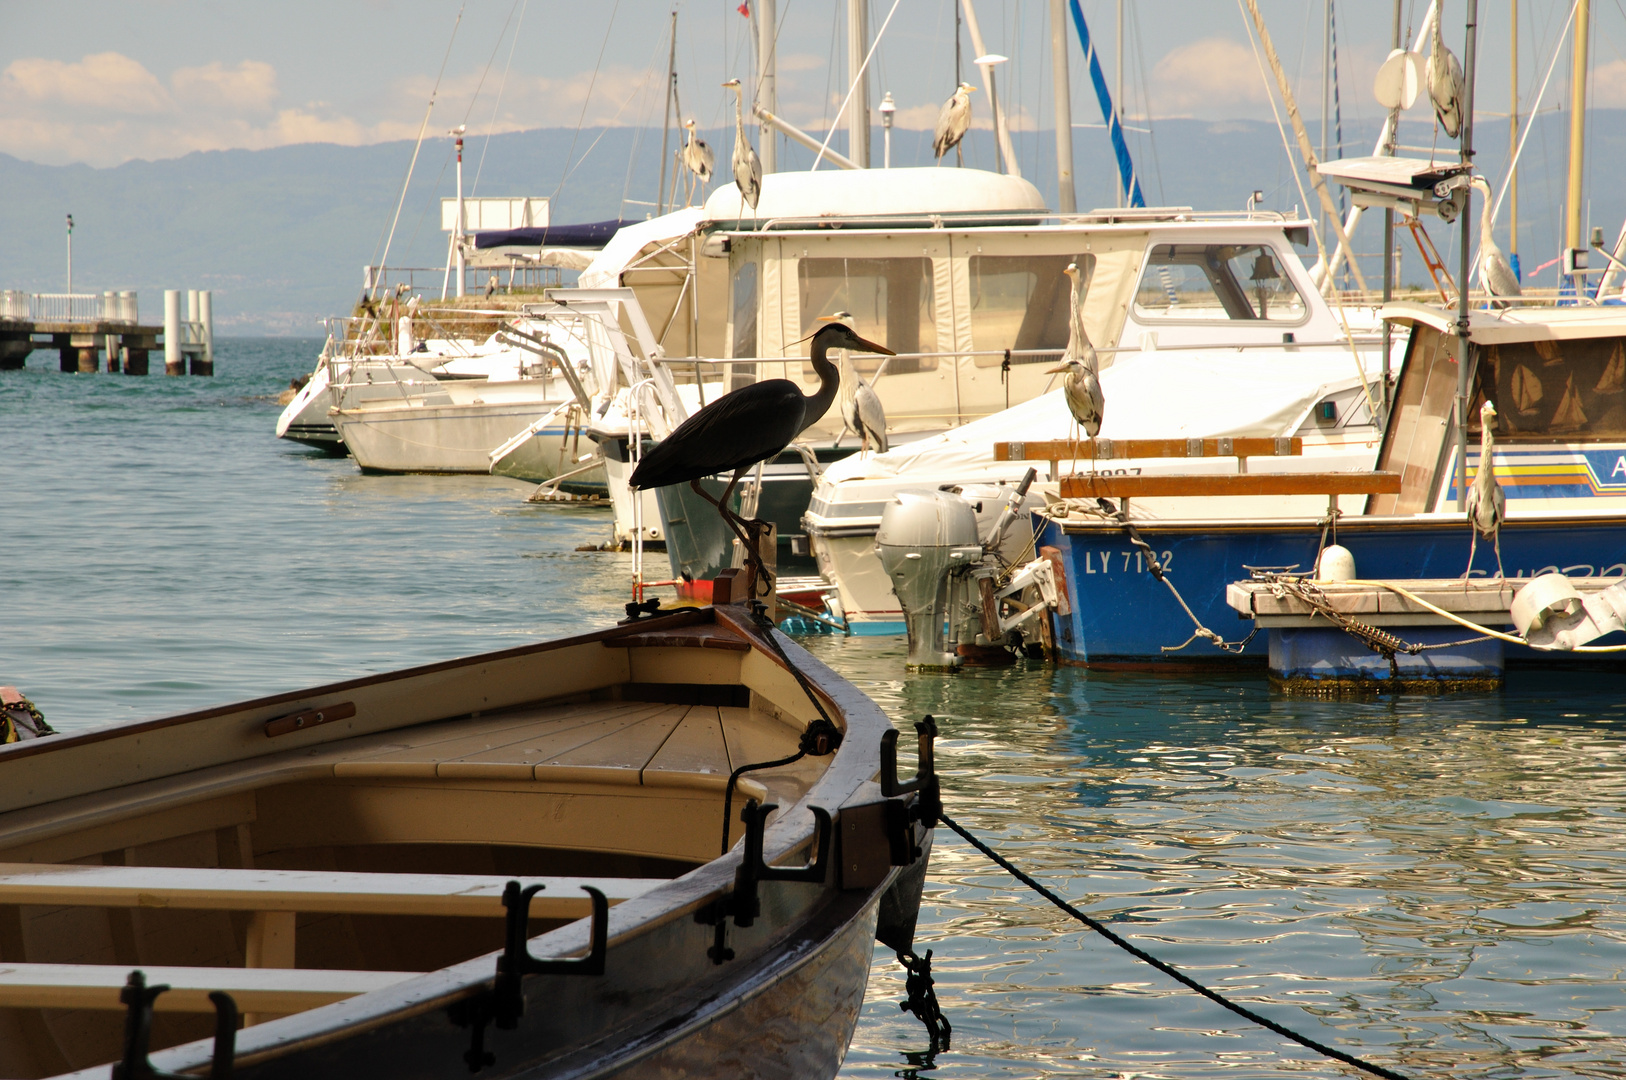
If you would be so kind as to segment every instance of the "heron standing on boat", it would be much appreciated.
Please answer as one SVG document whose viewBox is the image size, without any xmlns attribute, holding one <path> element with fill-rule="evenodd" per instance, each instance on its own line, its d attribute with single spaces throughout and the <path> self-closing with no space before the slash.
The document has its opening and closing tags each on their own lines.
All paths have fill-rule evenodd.
<svg viewBox="0 0 1626 1080">
<path fill-rule="evenodd" d="M 937 121 L 933 146 L 939 165 L 944 155 L 959 144 L 971 126 L 971 107 L 969 95 L 976 90 L 975 86 L 962 82 L 943 106 Z"/>
<path fill-rule="evenodd" d="M 1462 103 L 1465 91 L 1463 71 L 1459 61 L 1444 44 L 1442 30 L 1444 0 L 1439 0 L 1435 13 L 1427 71 L 1429 92 L 1439 125 L 1449 137 L 1454 139 L 1459 136 L 1462 122 Z"/>
<path fill-rule="evenodd" d="M 699 185 L 707 184 L 713 175 L 715 164 L 715 154 L 704 139 L 698 137 L 696 121 L 692 118 L 684 124 L 689 134 L 682 151 L 682 163 L 692 173 Z"/>
<path fill-rule="evenodd" d="M 804 430 L 821 419 L 837 396 L 841 375 L 827 357 L 831 348 L 894 356 L 891 349 L 861 338 L 845 323 L 831 322 L 813 335 L 809 358 L 821 381 L 818 391 L 812 396 L 804 395 L 794 380 L 770 378 L 729 392 L 693 414 L 670 435 L 646 452 L 629 480 L 631 488 L 646 489 L 688 482 L 695 492 L 717 507 L 724 521 L 744 545 L 750 567 L 759 581 L 764 577 L 755 531 L 727 506 L 737 485 L 751 467 L 776 457 Z M 713 499 L 700 485 L 701 478 L 732 472 L 721 499 Z"/>
<path fill-rule="evenodd" d="M 1498 566 L 1497 580 L 1505 579 L 1499 547 L 1499 531 L 1505 515 L 1505 495 L 1494 475 L 1493 451 L 1494 447 L 1493 429 L 1497 415 L 1493 403 L 1487 399 L 1481 410 L 1481 449 L 1477 471 L 1470 487 L 1467 501 L 1468 518 L 1472 531 L 1469 565 L 1464 575 L 1465 586 L 1471 575 L 1478 537 L 1483 536 L 1493 540 Z"/>
<path fill-rule="evenodd" d="M 847 352 L 844 348 L 838 352 L 840 410 L 846 428 L 861 438 L 861 452 L 867 452 L 872 437 L 881 453 L 888 450 L 886 431 L 887 423 L 883 405 L 871 384 L 856 373 Z M 822 321 L 847 321 L 853 319 L 850 313 L 842 311 L 826 317 Z"/>
<path fill-rule="evenodd" d="M 1478 272 L 1481 288 L 1494 297 L 1521 296 L 1521 286 L 1506 255 L 1494 240 L 1494 222 L 1490 186 L 1483 177 L 1475 176 L 1471 186 L 1483 192 L 1484 198 L 1480 221 Z M 1509 306 L 1504 302 L 1494 304 L 1500 308 Z"/>
<path fill-rule="evenodd" d="M 721 84 L 726 88 L 732 88 L 736 95 L 736 140 L 732 160 L 732 172 L 743 199 L 755 211 L 759 201 L 762 183 L 761 165 L 757 154 L 749 141 L 743 121 L 743 92 L 740 80 L 736 78 Z"/>
<path fill-rule="evenodd" d="M 1081 314 L 1081 275 L 1076 262 L 1071 262 L 1064 271 L 1071 281 L 1071 291 L 1069 315 L 1069 339 L 1063 362 L 1048 373 L 1064 375 L 1062 390 L 1070 413 L 1092 441 L 1092 471 L 1094 466 L 1094 441 L 1100 431 L 1104 413 L 1104 397 L 1098 378 L 1098 357 L 1088 336 Z"/>
</svg>

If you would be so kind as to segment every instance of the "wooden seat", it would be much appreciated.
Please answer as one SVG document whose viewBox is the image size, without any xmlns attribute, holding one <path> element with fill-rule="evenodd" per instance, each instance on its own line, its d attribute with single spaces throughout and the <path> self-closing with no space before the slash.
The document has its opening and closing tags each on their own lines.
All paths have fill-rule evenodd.
<svg viewBox="0 0 1626 1080">
<path fill-rule="evenodd" d="M 1062 479 L 1059 492 L 1063 498 L 1124 498 L 1170 496 L 1212 496 L 1361 495 L 1398 493 L 1401 489 L 1401 475 L 1391 472 L 1319 472 L 1315 473 L 1241 473 L 1121 476 L 1117 475 L 1072 475 Z"/>
<path fill-rule="evenodd" d="M 36 905 L 422 916 L 503 916 L 502 893 L 509 878 L 465 875 L 328 872 L 324 871 L 105 866 L 0 863 L 0 903 Z M 530 905 L 534 919 L 576 919 L 590 914 L 592 902 L 580 886 L 590 885 L 602 891 L 613 906 L 666 883 L 661 879 L 550 877 L 524 878 L 521 884 L 545 886 Z"/>
<path fill-rule="evenodd" d="M 154 1009 L 159 1012 L 214 1013 L 208 993 L 221 990 L 231 995 L 241 1013 L 283 1014 L 303 1011 L 365 993 L 416 977 L 413 972 L 250 968 L 184 967 L 142 967 L 148 986 L 168 985 L 171 989 L 155 998 Z M 0 963 L 0 1007 L 123 1010 L 120 995 L 131 969 L 125 966 L 64 964 Z"/>
</svg>

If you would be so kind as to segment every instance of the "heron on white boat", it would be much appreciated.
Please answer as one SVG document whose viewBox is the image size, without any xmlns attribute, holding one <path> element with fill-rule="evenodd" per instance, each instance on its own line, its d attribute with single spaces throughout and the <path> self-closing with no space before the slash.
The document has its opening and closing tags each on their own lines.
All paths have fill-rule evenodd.
<svg viewBox="0 0 1626 1080">
<path fill-rule="evenodd" d="M 1480 286 L 1493 297 L 1520 296 L 1522 291 L 1520 284 L 1506 255 L 1497 244 L 1493 236 L 1494 224 L 1490 185 L 1483 177 L 1475 176 L 1471 185 L 1483 193 L 1484 199 L 1480 221 L 1478 272 Z M 1496 302 L 1495 306 L 1501 308 L 1509 306 L 1504 302 Z"/>
<path fill-rule="evenodd" d="M 887 423 L 883 405 L 870 383 L 857 374 L 846 349 L 837 353 L 840 377 L 839 396 L 842 417 L 846 428 L 861 437 L 861 452 L 867 452 L 872 437 L 881 453 L 889 449 L 886 431 Z M 846 322 L 852 319 L 851 313 L 842 311 L 819 319 L 825 322 Z"/>
<path fill-rule="evenodd" d="M 721 84 L 726 88 L 732 88 L 736 95 L 736 140 L 732 160 L 733 176 L 745 202 L 755 211 L 759 201 L 762 183 L 762 175 L 760 161 L 748 138 L 743 120 L 743 92 L 740 80 L 736 78 Z"/>
<path fill-rule="evenodd" d="M 692 118 L 684 124 L 689 134 L 682 151 L 682 163 L 693 175 L 701 186 L 708 183 L 713 174 L 715 166 L 715 155 L 707 142 L 697 135 L 697 122 Z"/>
<path fill-rule="evenodd" d="M 1081 314 L 1081 273 L 1076 262 L 1071 262 L 1064 271 L 1071 281 L 1071 293 L 1069 315 L 1069 339 L 1062 364 L 1048 370 L 1053 374 L 1064 374 L 1062 389 L 1070 413 L 1092 441 L 1092 471 L 1094 467 L 1094 441 L 1100 431 L 1104 413 L 1104 397 L 1098 378 L 1098 357 L 1088 336 Z"/>
<path fill-rule="evenodd" d="M 976 90 L 975 86 L 962 82 L 941 109 L 937 122 L 933 146 L 938 162 L 950 150 L 958 145 L 971 126 L 971 107 L 969 95 Z"/>
<path fill-rule="evenodd" d="M 1451 139 L 1460 135 L 1462 121 L 1462 103 L 1465 92 L 1463 70 L 1457 58 L 1444 44 L 1442 30 L 1444 0 L 1439 0 L 1434 19 L 1427 72 L 1429 92 L 1439 125 Z"/>
<path fill-rule="evenodd" d="M 1505 495 L 1494 475 L 1493 458 L 1494 440 L 1493 429 L 1497 415 L 1493 403 L 1487 399 L 1481 410 L 1482 436 L 1478 468 L 1469 489 L 1467 502 L 1468 518 L 1472 531 L 1469 565 L 1464 575 L 1465 586 L 1471 575 L 1478 537 L 1484 536 L 1493 540 L 1498 566 L 1497 580 L 1505 579 L 1499 547 L 1499 530 L 1505 516 Z"/>
</svg>

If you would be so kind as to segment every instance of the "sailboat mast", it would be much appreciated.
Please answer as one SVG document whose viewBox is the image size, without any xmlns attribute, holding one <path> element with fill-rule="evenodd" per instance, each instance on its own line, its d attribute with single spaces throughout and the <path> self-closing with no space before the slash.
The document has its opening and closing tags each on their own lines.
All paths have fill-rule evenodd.
<svg viewBox="0 0 1626 1080">
<path fill-rule="evenodd" d="M 675 87 L 675 32 L 677 13 L 676 8 L 671 12 L 670 35 L 669 64 L 667 76 L 666 102 L 663 114 L 663 128 L 660 160 L 661 164 L 659 184 L 657 189 L 656 216 L 662 216 L 665 212 L 666 173 L 673 101 L 673 94 Z"/>
<path fill-rule="evenodd" d="M 776 0 L 758 0 L 753 10 L 758 36 L 758 77 L 756 101 L 769 112 L 777 112 L 776 43 Z M 777 132 L 764 121 L 759 127 L 759 159 L 764 175 L 777 172 Z"/>
<path fill-rule="evenodd" d="M 1518 61 L 1518 0 L 1510 0 L 1511 61 L 1510 66 L 1510 171 L 1508 189 L 1510 210 L 1509 227 L 1509 259 L 1517 277 L 1520 269 L 1518 255 L 1518 171 L 1517 162 L 1519 119 Z"/>
<path fill-rule="evenodd" d="M 860 168 L 868 168 L 870 163 L 870 120 L 868 86 L 868 72 L 865 61 L 869 48 L 867 17 L 868 0 L 848 0 L 847 11 L 848 51 L 848 75 L 853 84 L 847 117 L 848 127 L 849 158 Z"/>
<path fill-rule="evenodd" d="M 1077 213 L 1076 194 L 1073 176 L 1073 157 L 1071 133 L 1070 80 L 1067 55 L 1067 34 L 1065 0 L 1050 0 L 1050 15 L 1049 24 L 1051 39 L 1055 137 L 1058 179 L 1058 210 L 1064 214 Z"/>
<path fill-rule="evenodd" d="M 1468 414 L 1469 380 L 1472 368 L 1469 337 L 1470 324 L 1469 311 L 1470 300 L 1472 231 L 1476 224 L 1472 209 L 1473 188 L 1464 189 L 1465 199 L 1461 213 L 1460 263 L 1458 281 L 1458 384 L 1456 400 L 1457 454 L 1457 509 L 1465 512 L 1467 495 L 1466 457 L 1468 444 Z M 1473 122 L 1477 59 L 1477 0 L 1468 0 L 1464 50 L 1465 66 L 1465 89 L 1462 109 L 1461 164 L 1471 170 Z"/>
<path fill-rule="evenodd" d="M 1582 172 L 1583 168 L 1589 33 L 1590 0 L 1577 0 L 1572 50 L 1573 62 L 1572 68 L 1570 144 L 1566 206 L 1566 248 L 1575 249 L 1582 247 Z M 1580 282 L 1572 282 L 1576 288 Z"/>
</svg>

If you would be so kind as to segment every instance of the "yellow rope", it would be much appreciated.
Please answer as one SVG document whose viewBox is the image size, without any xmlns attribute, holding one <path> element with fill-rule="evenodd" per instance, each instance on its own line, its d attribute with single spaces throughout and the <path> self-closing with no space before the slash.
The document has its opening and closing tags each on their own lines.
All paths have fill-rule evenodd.
<svg viewBox="0 0 1626 1080">
<path fill-rule="evenodd" d="M 1532 644 L 1525 638 L 1491 629 L 1436 606 L 1407 589 L 1391 582 L 1370 580 L 1353 579 L 1342 584 L 1360 585 L 1387 589 L 1436 614 L 1475 632 L 1510 643 L 1529 646 L 1534 649 L 1545 651 L 1561 651 L 1599 653 L 1626 652 L 1626 645 L 1608 646 L 1577 646 L 1566 651 L 1553 646 L 1544 646 Z"/>
</svg>

